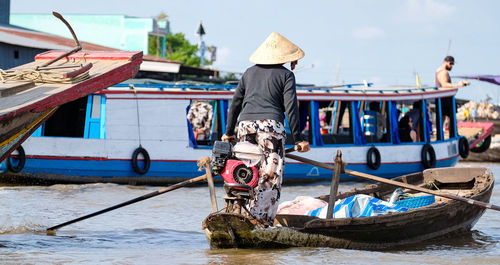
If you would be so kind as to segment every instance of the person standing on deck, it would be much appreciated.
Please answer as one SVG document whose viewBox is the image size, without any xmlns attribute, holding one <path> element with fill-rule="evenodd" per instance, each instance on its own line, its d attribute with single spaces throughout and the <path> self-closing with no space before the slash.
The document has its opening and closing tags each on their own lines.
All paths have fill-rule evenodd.
<svg viewBox="0 0 500 265">
<path fill-rule="evenodd" d="M 246 141 L 258 145 L 264 155 L 263 159 L 257 165 L 259 176 L 258 185 L 254 188 L 255 196 L 247 205 L 252 217 L 264 226 L 272 226 L 278 208 L 284 165 L 284 154 L 285 132 L 284 121 L 286 112 L 296 147 L 299 152 L 307 152 L 310 148 L 308 142 L 302 140 L 300 132 L 300 124 L 295 78 L 293 72 L 284 67 L 283 64 L 290 62 L 292 71 L 299 60 L 304 56 L 304 52 L 297 46 L 276 32 L 272 32 L 268 37 L 251 56 L 250 61 L 256 64 L 245 71 L 235 91 L 228 114 L 226 134 L 222 136 L 222 141 L 230 141 L 235 139 L 234 133 L 236 122 L 239 121 L 237 134 L 239 141 Z"/>
<path fill-rule="evenodd" d="M 461 81 L 457 84 L 451 83 L 451 79 L 449 73 L 452 69 L 454 65 L 454 56 L 445 56 L 443 63 L 436 71 L 435 76 L 435 86 L 439 88 L 457 88 L 466 86 L 471 83 L 467 81 Z M 441 98 L 442 119 L 444 124 L 445 117 L 451 118 L 450 117 L 455 114 L 453 112 L 452 97 Z"/>
</svg>

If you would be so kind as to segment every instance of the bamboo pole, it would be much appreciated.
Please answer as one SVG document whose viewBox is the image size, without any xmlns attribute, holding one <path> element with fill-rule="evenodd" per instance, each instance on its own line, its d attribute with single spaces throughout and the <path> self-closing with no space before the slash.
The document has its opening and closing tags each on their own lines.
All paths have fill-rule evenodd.
<svg viewBox="0 0 500 265">
<path fill-rule="evenodd" d="M 54 234 L 55 230 L 68 225 L 102 214 L 113 210 L 119 208 L 141 201 L 147 199 L 151 198 L 170 191 L 204 180 L 207 178 L 207 174 L 197 177 L 178 183 L 172 185 L 162 189 L 152 192 L 130 200 L 107 208 L 72 220 L 63 223 L 46 229 L 47 234 Z"/>
<path fill-rule="evenodd" d="M 216 212 L 218 211 L 218 207 L 217 205 L 215 189 L 214 184 L 213 177 L 211 169 L 209 165 L 205 165 L 205 169 L 209 188 L 210 195 L 212 208 L 212 212 Z"/>
<path fill-rule="evenodd" d="M 332 219 L 333 218 L 333 214 L 336 198 L 337 193 L 340 179 L 340 175 L 342 171 L 343 167 L 343 163 L 341 158 L 342 154 L 340 150 L 337 150 L 337 155 L 334 161 L 335 161 L 334 167 L 330 192 L 329 201 L 328 205 L 326 218 L 328 219 Z"/>
</svg>

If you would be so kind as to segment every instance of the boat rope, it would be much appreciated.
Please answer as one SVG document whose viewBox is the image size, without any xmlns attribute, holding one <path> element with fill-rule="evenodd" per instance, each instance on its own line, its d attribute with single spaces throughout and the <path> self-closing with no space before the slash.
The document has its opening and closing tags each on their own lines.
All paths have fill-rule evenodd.
<svg viewBox="0 0 500 265">
<path fill-rule="evenodd" d="M 83 65 L 78 63 L 82 61 L 86 62 L 86 53 L 74 64 L 70 66 L 66 66 L 62 65 L 53 67 L 54 69 L 28 69 L 11 70 L 7 70 L 0 69 L 0 80 L 4 83 L 8 81 L 28 81 L 38 83 L 56 83 L 69 84 L 78 83 L 87 79 L 90 77 L 89 73 L 89 69 L 78 75 L 73 77 L 65 77 L 66 72 L 57 71 L 53 70 L 59 68 L 63 68 L 80 67 Z M 50 66 L 45 68 L 51 68 Z"/>
<path fill-rule="evenodd" d="M 434 180 L 426 182 L 426 186 L 430 188 L 433 187 L 437 190 L 440 190 L 438 186 L 436 184 Z"/>
<path fill-rule="evenodd" d="M 140 121 L 139 110 L 138 101 L 137 92 L 135 86 L 132 84 L 130 84 L 130 88 L 132 88 L 135 96 L 136 102 L 136 110 L 137 116 L 138 132 L 139 142 L 139 146 L 142 147 L 141 130 Z"/>
<path fill-rule="evenodd" d="M 0 68 L 0 80 L 4 83 L 7 81 L 29 81 L 37 83 L 59 83 L 68 84 L 77 83 L 85 80 L 89 78 L 89 71 L 86 71 L 83 73 L 74 77 L 63 77 L 64 72 L 53 71 L 45 70 L 36 70 L 32 69 L 26 70 L 17 70 L 8 72 Z"/>
</svg>

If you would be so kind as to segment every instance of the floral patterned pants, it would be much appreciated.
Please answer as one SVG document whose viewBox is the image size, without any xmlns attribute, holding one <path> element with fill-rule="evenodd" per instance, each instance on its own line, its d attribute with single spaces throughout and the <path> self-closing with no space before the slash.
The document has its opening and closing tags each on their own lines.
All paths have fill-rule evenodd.
<svg viewBox="0 0 500 265">
<path fill-rule="evenodd" d="M 246 141 L 258 145 L 265 157 L 256 165 L 259 175 L 258 185 L 254 188 L 255 198 L 249 201 L 247 205 L 251 215 L 265 225 L 272 226 L 275 218 L 279 203 L 282 179 L 284 168 L 284 158 L 285 128 L 281 122 L 267 119 L 268 120 L 262 120 L 240 121 L 238 128 L 238 135 L 239 141 Z"/>
</svg>

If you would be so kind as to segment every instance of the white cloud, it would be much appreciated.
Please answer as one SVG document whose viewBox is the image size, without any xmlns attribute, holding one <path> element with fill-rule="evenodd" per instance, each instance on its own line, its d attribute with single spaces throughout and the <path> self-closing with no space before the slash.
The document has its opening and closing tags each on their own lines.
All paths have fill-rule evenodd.
<svg viewBox="0 0 500 265">
<path fill-rule="evenodd" d="M 361 28 L 357 28 L 352 32 L 352 36 L 357 39 L 371 39 L 380 38 L 385 36 L 385 32 L 381 29 L 377 27 L 363 27 Z"/>
<path fill-rule="evenodd" d="M 398 15 L 399 19 L 415 22 L 426 23 L 439 21 L 443 21 L 447 20 L 451 18 L 456 9 L 452 6 L 445 3 L 434 0 L 407 0 Z"/>
</svg>

